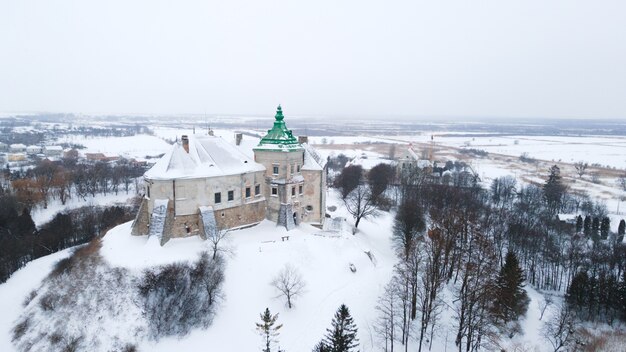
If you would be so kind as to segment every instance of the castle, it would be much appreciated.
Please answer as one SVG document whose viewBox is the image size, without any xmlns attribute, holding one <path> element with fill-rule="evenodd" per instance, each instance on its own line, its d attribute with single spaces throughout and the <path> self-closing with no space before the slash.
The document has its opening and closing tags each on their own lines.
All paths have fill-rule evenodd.
<svg viewBox="0 0 626 352">
<path fill-rule="evenodd" d="M 278 106 L 273 126 L 254 148 L 246 148 L 242 142 L 242 134 L 237 134 L 234 144 L 211 134 L 185 136 L 149 170 L 144 174 L 145 194 L 132 228 L 132 235 L 157 235 L 163 244 L 171 238 L 198 235 L 204 238 L 212 231 L 240 228 L 254 225 L 265 219 L 273 221 L 289 230 L 303 222 L 321 226 L 325 218 L 327 179 L 326 161 L 308 144 L 307 137 L 296 138 L 286 126 L 281 106 Z"/>
</svg>

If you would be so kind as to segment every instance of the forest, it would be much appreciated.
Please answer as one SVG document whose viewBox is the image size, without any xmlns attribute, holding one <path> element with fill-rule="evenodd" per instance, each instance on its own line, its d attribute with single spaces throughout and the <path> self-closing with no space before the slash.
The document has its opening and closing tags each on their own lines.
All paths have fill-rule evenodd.
<svg viewBox="0 0 626 352">
<path fill-rule="evenodd" d="M 557 351 L 582 341 L 575 328 L 586 321 L 614 324 L 619 321 L 626 321 L 626 248 L 623 241 L 626 226 L 622 218 L 616 233 L 611 232 L 606 207 L 585 195 L 571 192 L 563 181 L 557 165 L 545 171 L 545 183 L 520 185 L 512 176 L 495 178 L 488 188 L 481 187 L 478 176 L 457 170 L 444 179 L 428 169 L 402 169 L 398 175 L 389 165 L 379 164 L 367 173 L 358 166 L 341 167 L 341 161 L 335 161 L 337 170 L 341 170 L 333 182 L 340 191 L 347 209 L 354 217 L 356 227 L 362 218 L 375 217 L 381 209 L 396 208 L 393 230 L 393 240 L 399 261 L 377 307 L 380 316 L 375 329 L 387 352 L 396 349 L 430 349 L 437 326 L 445 309 L 452 309 L 455 323 L 454 339 L 459 351 L 499 348 L 498 338 L 520 333 L 519 318 L 525 314 L 529 300 L 523 286 L 530 285 L 546 295 L 542 315 L 554 296 L 565 297 L 558 313 L 543 329 L 544 337 Z M 575 222 L 560 219 L 563 214 L 576 214 Z M 453 306 L 444 297 L 444 291 L 451 293 Z"/>
</svg>

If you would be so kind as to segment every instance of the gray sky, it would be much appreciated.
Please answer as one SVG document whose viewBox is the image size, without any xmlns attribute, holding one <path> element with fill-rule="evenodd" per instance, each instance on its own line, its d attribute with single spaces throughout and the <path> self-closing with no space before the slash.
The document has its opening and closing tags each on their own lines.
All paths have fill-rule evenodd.
<svg viewBox="0 0 626 352">
<path fill-rule="evenodd" d="M 426 117 L 444 116 L 626 118 L 626 1 L 579 0 L 407 1 L 324 0 L 308 1 L 174 1 L 0 0 L 0 112 L 39 111 L 89 113 L 123 113 L 272 114 L 277 104 L 282 103 L 287 115 L 419 116 Z"/>
</svg>

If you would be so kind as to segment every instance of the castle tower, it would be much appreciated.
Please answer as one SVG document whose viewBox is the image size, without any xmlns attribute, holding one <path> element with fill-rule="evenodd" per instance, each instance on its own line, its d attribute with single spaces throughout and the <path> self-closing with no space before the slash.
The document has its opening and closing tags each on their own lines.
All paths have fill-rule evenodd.
<svg viewBox="0 0 626 352">
<path fill-rule="evenodd" d="M 265 177 L 265 198 L 267 202 L 267 218 L 289 229 L 298 224 L 302 218 L 302 206 L 304 199 L 304 178 L 302 174 L 305 150 L 291 131 L 286 126 L 281 106 L 279 105 L 276 112 L 274 124 L 267 134 L 254 149 L 255 161 L 265 166 L 266 170 Z"/>
</svg>

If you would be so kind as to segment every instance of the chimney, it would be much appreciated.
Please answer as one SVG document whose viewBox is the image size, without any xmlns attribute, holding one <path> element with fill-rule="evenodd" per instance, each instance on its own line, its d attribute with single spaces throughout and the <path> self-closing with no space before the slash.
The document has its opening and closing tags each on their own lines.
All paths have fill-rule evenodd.
<svg viewBox="0 0 626 352">
<path fill-rule="evenodd" d="M 299 144 L 303 144 L 308 143 L 308 136 L 298 136 L 298 142 Z"/>
<path fill-rule="evenodd" d="M 243 136 L 242 133 L 236 133 L 235 136 L 235 142 L 238 147 L 241 143 L 242 139 Z"/>
<path fill-rule="evenodd" d="M 182 145 L 184 149 L 188 154 L 189 152 L 189 140 L 187 135 L 182 135 L 181 139 L 182 141 Z"/>
</svg>

